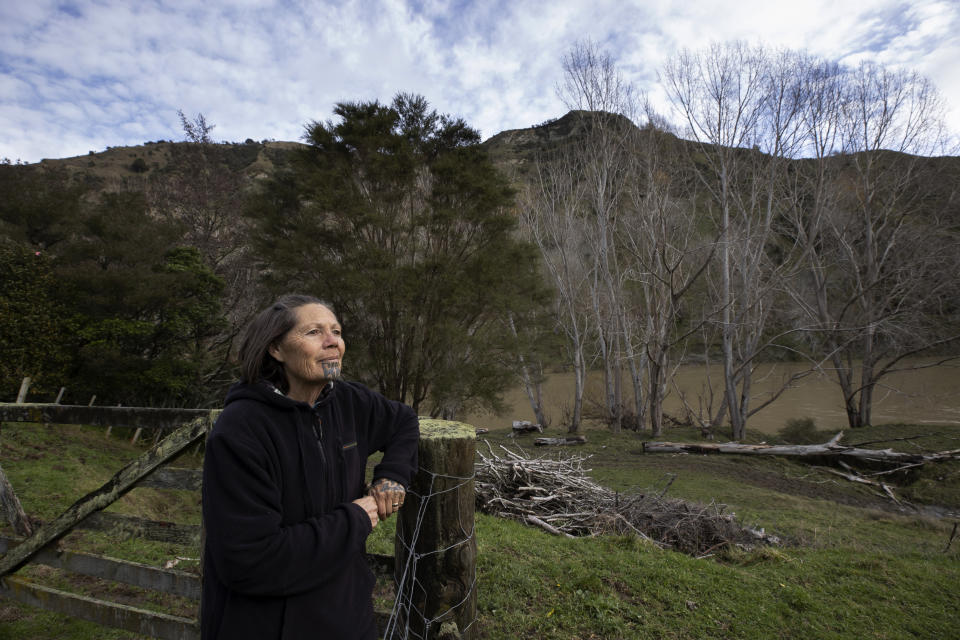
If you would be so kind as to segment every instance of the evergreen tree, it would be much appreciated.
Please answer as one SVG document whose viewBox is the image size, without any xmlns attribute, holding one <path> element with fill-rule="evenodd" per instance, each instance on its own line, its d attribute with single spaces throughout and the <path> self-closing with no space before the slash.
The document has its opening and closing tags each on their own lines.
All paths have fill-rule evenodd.
<svg viewBox="0 0 960 640">
<path fill-rule="evenodd" d="M 64 283 L 64 299 L 73 311 L 79 345 L 75 387 L 110 402 L 150 406 L 193 406 L 206 400 L 205 373 L 212 365 L 205 340 L 217 334 L 222 324 L 219 300 L 224 285 L 203 262 L 198 248 L 177 246 L 182 230 L 174 225 L 149 218 L 141 193 L 104 194 L 102 201 L 82 220 L 82 232 L 66 245 L 58 260 L 58 270 Z"/>
<path fill-rule="evenodd" d="M 70 319 L 58 297 L 58 283 L 53 271 L 50 258 L 46 253 L 6 240 L 0 246 L 0 400 L 11 403 L 16 396 L 23 377 L 29 376 L 32 380 L 30 401 L 52 402 L 59 387 L 65 384 L 72 366 L 71 335 Z"/>
<path fill-rule="evenodd" d="M 508 370 L 514 360 L 507 351 L 511 340 L 503 322 L 509 309 L 522 310 L 533 302 L 540 284 L 533 250 L 514 236 L 513 191 L 479 145 L 480 135 L 462 120 L 435 113 L 423 97 L 399 94 L 389 106 L 374 102 L 339 103 L 334 110 L 339 121 L 309 124 L 305 138 L 309 146 L 290 165 L 268 182 L 250 210 L 259 228 L 254 240 L 271 288 L 278 292 L 299 289 L 332 301 L 343 324 L 348 346 L 347 366 L 352 375 L 380 388 L 386 395 L 448 417 L 475 406 L 498 408 L 501 391 L 514 381 Z"/>
<path fill-rule="evenodd" d="M 122 192 L 101 194 L 63 172 L 38 166 L 0 165 L 0 391 L 8 400 L 14 398 L 23 376 L 33 377 L 32 395 L 51 401 L 61 385 L 67 387 L 66 402 L 86 401 L 94 393 L 101 403 L 196 406 L 211 396 L 210 373 L 223 363 L 211 355 L 211 338 L 221 331 L 223 321 L 220 305 L 223 283 L 205 263 L 198 248 L 183 245 L 186 236 L 179 221 L 149 216 L 143 194 Z"/>
</svg>

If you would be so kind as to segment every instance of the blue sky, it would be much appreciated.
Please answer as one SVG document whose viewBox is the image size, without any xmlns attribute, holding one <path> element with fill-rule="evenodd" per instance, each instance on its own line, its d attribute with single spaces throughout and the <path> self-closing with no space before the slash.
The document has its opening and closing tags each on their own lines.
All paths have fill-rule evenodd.
<svg viewBox="0 0 960 640">
<path fill-rule="evenodd" d="M 854 64 L 866 58 L 915 70 L 931 78 L 947 100 L 949 128 L 960 134 L 960 3 L 956 0 L 806 0 L 800 3 L 775 0 L 635 0 L 454 0 L 276 0 L 138 0 L 0 0 L 0 157 L 32 162 L 160 139 L 182 139 L 177 109 L 192 117 L 200 112 L 217 128 L 211 133 L 217 140 L 298 140 L 307 121 L 329 119 L 335 102 L 391 98 L 399 91 L 422 93 L 439 111 L 463 117 L 486 138 L 503 130 L 530 126 L 567 112 L 554 90 L 561 77 L 561 57 L 577 39 L 589 38 L 611 52 L 628 78 L 667 108 L 656 77 L 664 62 L 683 47 L 698 48 L 716 41 L 740 39 L 776 47 L 805 48 L 811 53 Z"/>
</svg>

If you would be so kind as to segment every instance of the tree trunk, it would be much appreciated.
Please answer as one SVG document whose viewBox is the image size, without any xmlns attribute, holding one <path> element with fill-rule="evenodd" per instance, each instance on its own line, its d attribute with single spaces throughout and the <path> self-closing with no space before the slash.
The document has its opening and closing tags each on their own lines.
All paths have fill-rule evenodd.
<svg viewBox="0 0 960 640">
<path fill-rule="evenodd" d="M 578 433 L 582 415 L 582 405 L 584 390 L 585 365 L 583 359 L 582 352 L 578 352 L 575 356 L 574 367 L 575 384 L 574 395 L 574 406 L 570 424 L 568 430 L 569 433 Z"/>
<path fill-rule="evenodd" d="M 840 432 L 829 441 L 823 444 L 801 445 L 779 445 L 728 443 L 693 443 L 643 442 L 643 453 L 707 453 L 753 455 L 775 455 L 780 456 L 854 458 L 866 460 L 899 463 L 921 463 L 955 459 L 960 459 L 960 449 L 927 454 L 896 452 L 889 449 L 879 450 L 849 447 L 838 444 L 844 432 Z"/>
</svg>

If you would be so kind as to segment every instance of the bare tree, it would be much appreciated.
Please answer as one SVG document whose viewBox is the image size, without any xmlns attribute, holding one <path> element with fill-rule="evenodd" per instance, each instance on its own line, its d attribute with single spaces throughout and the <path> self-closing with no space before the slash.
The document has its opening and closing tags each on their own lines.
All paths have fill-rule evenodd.
<svg viewBox="0 0 960 640">
<path fill-rule="evenodd" d="M 616 231 L 632 179 L 631 171 L 636 129 L 632 121 L 637 102 L 636 91 L 617 69 L 611 56 L 590 40 L 575 44 L 563 59 L 564 81 L 558 88 L 558 94 L 579 117 L 582 132 L 561 152 L 576 156 L 573 164 L 581 172 L 576 178 L 584 184 L 583 212 L 585 239 L 590 244 L 590 296 L 598 351 L 604 374 L 604 416 L 614 431 L 620 431 L 624 410 L 622 375 L 625 364 L 630 367 L 633 379 L 637 380 L 638 368 L 635 352 L 626 349 L 628 330 L 637 325 L 627 316 L 630 303 L 624 290 L 625 278 L 616 240 Z M 635 402 L 640 406 L 640 386 L 635 384 Z"/>
<path fill-rule="evenodd" d="M 804 113 L 808 150 L 813 157 L 804 175 L 807 207 L 797 210 L 790 229 L 796 242 L 804 247 L 804 273 L 791 292 L 812 329 L 810 340 L 817 353 L 830 360 L 841 391 L 850 427 L 871 424 L 874 393 L 885 376 L 905 367 L 905 358 L 933 350 L 960 339 L 960 333 L 939 321 L 944 315 L 944 301 L 956 295 L 957 236 L 937 223 L 938 208 L 956 206 L 949 198 L 932 198 L 931 189 L 938 181 L 925 156 L 944 153 L 943 104 L 931 82 L 917 74 L 865 62 L 853 69 L 825 62 L 811 63 L 806 83 L 810 90 Z"/>
<path fill-rule="evenodd" d="M 169 145 L 170 158 L 166 167 L 151 173 L 146 183 L 145 192 L 152 215 L 182 226 L 183 242 L 200 250 L 204 261 L 225 284 L 222 306 L 228 322 L 220 335 L 208 345 L 209 350 L 217 355 L 221 364 L 212 374 L 215 380 L 225 385 L 232 379 L 229 358 L 233 341 L 262 303 L 255 264 L 249 245 L 249 222 L 243 214 L 249 194 L 250 182 L 248 176 L 236 167 L 236 159 L 259 149 L 242 145 L 214 145 L 208 134 L 214 127 L 200 113 L 191 123 L 182 112 L 178 111 L 188 144 L 179 143 Z"/>
<path fill-rule="evenodd" d="M 769 250 L 773 237 L 773 222 L 790 200 L 783 201 L 782 170 L 799 145 L 798 127 L 801 91 L 792 54 L 771 55 L 768 51 L 738 42 L 712 45 L 698 52 L 684 51 L 666 66 L 664 73 L 672 101 L 687 122 L 687 133 L 697 146 L 699 179 L 710 195 L 710 208 L 717 212 L 717 222 L 721 235 L 717 272 L 710 272 L 720 323 L 725 404 L 730 420 L 734 439 L 743 439 L 750 408 L 752 372 L 764 344 L 764 330 L 771 310 L 771 295 L 788 260 L 772 261 Z"/>
<path fill-rule="evenodd" d="M 563 80 L 557 87 L 557 94 L 569 109 L 592 112 L 604 112 L 610 114 L 626 114 L 632 109 L 636 98 L 636 89 L 616 68 L 615 62 L 609 52 L 604 51 L 589 38 L 575 43 L 562 57 Z"/>
<path fill-rule="evenodd" d="M 586 353 L 589 337 L 589 308 L 583 304 L 588 297 L 590 268 L 586 259 L 584 243 L 584 221 L 581 214 L 584 186 L 579 177 L 579 170 L 569 156 L 560 155 L 535 162 L 532 182 L 522 190 L 518 198 L 521 226 L 524 231 L 540 249 L 547 272 L 556 291 L 556 309 L 557 325 L 564 335 L 568 359 L 573 369 L 575 385 L 573 403 L 568 430 L 572 433 L 578 431 L 581 422 L 587 360 Z"/>
<path fill-rule="evenodd" d="M 634 188 L 630 192 L 630 205 L 618 233 L 629 262 L 628 276 L 642 295 L 642 337 L 639 344 L 629 343 L 630 348 L 641 348 L 648 379 L 646 398 L 652 435 L 656 437 L 663 434 L 663 403 L 675 368 L 671 366 L 672 359 L 691 333 L 699 331 L 700 323 L 685 323 L 682 316 L 697 305 L 690 298 L 712 259 L 717 246 L 716 238 L 698 229 L 696 182 L 689 179 L 689 165 L 679 152 L 676 138 L 652 125 L 660 119 L 648 115 L 648 125 L 637 140 Z M 643 416 L 648 412 L 640 408 L 637 415 Z M 648 103 L 647 114 L 654 113 Z M 632 331 L 627 336 L 636 337 Z"/>
<path fill-rule="evenodd" d="M 549 427 L 549 421 L 544 406 L 542 389 L 545 376 L 542 359 L 532 355 L 528 344 L 521 345 L 521 333 L 518 329 L 514 313 L 510 310 L 507 314 L 506 322 L 510 332 L 519 347 L 513 350 L 517 359 L 516 368 L 537 423 L 543 428 Z"/>
</svg>

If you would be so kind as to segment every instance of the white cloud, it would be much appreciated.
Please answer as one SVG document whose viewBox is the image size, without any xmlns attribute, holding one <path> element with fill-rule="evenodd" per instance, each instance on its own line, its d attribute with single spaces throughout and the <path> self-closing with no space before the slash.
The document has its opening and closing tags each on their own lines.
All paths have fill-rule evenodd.
<svg viewBox="0 0 960 640">
<path fill-rule="evenodd" d="M 853 61 L 869 54 L 889 64 L 903 64 L 930 76 L 950 101 L 953 130 L 960 130 L 960 82 L 954 62 L 960 54 L 960 7 L 947 0 L 866 0 L 787 3 L 747 0 L 736 3 L 602 0 L 591 3 L 574 0 L 535 1 L 355 0 L 351 2 L 154 0 L 82 0 L 66 5 L 50 0 L 0 4 L 0 156 L 29 160 L 83 154 L 89 149 L 181 137 L 176 112 L 205 113 L 218 139 L 299 139 L 308 120 L 329 118 L 335 101 L 376 99 L 388 102 L 398 90 L 424 94 L 438 110 L 463 117 L 486 137 L 508 128 L 525 127 L 562 114 L 565 109 L 553 90 L 561 76 L 560 57 L 577 39 L 590 38 L 611 51 L 634 81 L 662 103 L 662 91 L 655 85 L 657 70 L 679 48 L 738 38 L 778 46 L 809 49 L 814 54 Z"/>
</svg>

